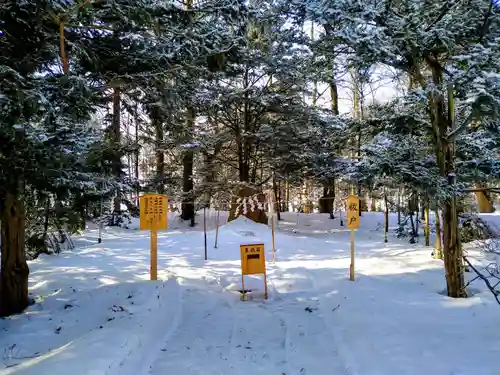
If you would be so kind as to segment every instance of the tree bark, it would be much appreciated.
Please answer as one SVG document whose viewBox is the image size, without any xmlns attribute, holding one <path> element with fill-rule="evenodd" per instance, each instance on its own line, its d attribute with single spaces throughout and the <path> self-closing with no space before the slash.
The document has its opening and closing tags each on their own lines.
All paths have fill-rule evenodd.
<svg viewBox="0 0 500 375">
<path fill-rule="evenodd" d="M 277 184 L 275 172 L 273 171 L 272 183 L 273 187 L 274 197 L 276 198 L 276 202 L 274 204 L 273 211 L 277 213 L 277 220 L 281 220 L 280 213 L 280 207 L 279 202 L 280 196 L 278 184 Z"/>
<path fill-rule="evenodd" d="M 338 88 L 337 83 L 335 77 L 335 61 L 333 56 L 331 59 L 332 68 L 331 66 L 332 71 L 331 72 L 329 85 L 331 101 L 331 109 L 333 113 L 337 116 L 339 115 L 339 103 Z M 332 178 L 330 186 L 326 187 L 331 191 L 324 191 L 324 196 L 332 199 L 328 201 L 328 207 L 325 207 L 327 212 L 330 214 L 330 219 L 334 219 L 334 212 L 335 190 L 335 178 Z"/>
<path fill-rule="evenodd" d="M 312 203 L 309 198 L 309 192 L 310 194 L 309 185 L 309 181 L 307 180 L 303 183 L 302 190 L 302 207 L 303 213 L 308 214 L 312 213 Z"/>
<path fill-rule="evenodd" d="M 459 236 L 458 225 L 457 202 L 456 195 L 445 201 L 443 207 L 443 251 L 446 275 L 448 296 L 456 298 L 467 297 L 463 269 L 462 251 Z M 454 94 L 451 88 L 448 88 L 448 121 L 443 121 L 440 125 L 442 142 L 441 151 L 443 157 L 444 165 L 443 174 L 447 179 L 452 191 L 454 191 L 455 179 L 455 145 L 453 141 L 450 141 L 445 137 L 447 132 L 454 130 L 454 117 L 455 107 Z"/>
<path fill-rule="evenodd" d="M 437 163 L 442 177 L 447 179 L 450 190 L 454 191 L 455 179 L 455 147 L 454 140 L 448 137 L 448 133 L 453 131 L 455 127 L 455 102 L 453 89 L 448 86 L 448 103 L 445 102 L 445 97 L 442 93 L 431 90 L 428 95 L 428 107 L 432 128 Z M 445 199 L 442 206 L 443 252 L 448 296 L 456 298 L 466 297 L 465 284 L 463 270 L 462 250 L 460 245 L 458 227 L 457 205 L 456 197 Z M 433 55 L 427 54 L 425 60 L 432 74 L 432 80 L 435 87 L 443 87 L 443 68 Z M 428 85 L 426 80 L 423 76 L 419 64 L 414 64 L 411 68 L 411 73 L 415 81 L 419 83 L 422 88 L 426 89 Z"/>
<path fill-rule="evenodd" d="M 290 208 L 290 187 L 288 179 L 285 183 L 285 200 L 284 205 L 283 212 L 289 212 Z"/>
<path fill-rule="evenodd" d="M 282 200 L 283 197 L 282 196 L 281 181 L 279 179 L 277 182 L 277 211 L 277 220 L 280 221 L 281 219 L 281 212 L 283 207 Z"/>
<path fill-rule="evenodd" d="M 371 204 L 370 211 L 374 212 L 377 211 L 377 207 L 376 203 L 377 203 L 376 199 L 373 195 L 372 193 L 371 196 Z"/>
<path fill-rule="evenodd" d="M 0 316 L 3 317 L 22 312 L 29 304 L 28 295 L 28 284 L 29 268 L 26 261 L 25 252 L 25 212 L 23 203 L 18 191 L 13 191 L 4 193 L 0 200 L 1 230 L 1 260 L 0 283 Z"/>
<path fill-rule="evenodd" d="M 113 94 L 113 104 L 112 127 L 113 144 L 114 144 L 116 154 L 114 162 L 114 172 L 116 177 L 118 178 L 122 175 L 121 152 L 120 148 L 121 134 L 121 89 L 115 86 Z M 118 217 L 121 212 L 121 191 L 117 189 L 114 201 L 114 206 L 113 215 L 114 219 L 112 225 L 118 225 Z"/>
<path fill-rule="evenodd" d="M 447 198 L 442 205 L 443 253 L 447 286 L 447 293 L 449 297 L 459 298 L 466 297 L 464 276 L 462 266 L 462 252 L 458 237 L 458 222 L 456 202 L 456 198 Z M 453 191 L 455 180 L 455 156 L 454 143 L 448 139 L 447 133 L 453 130 L 454 126 L 454 98 L 450 88 L 448 91 L 448 115 L 446 118 L 446 107 L 443 94 L 430 94 L 429 101 L 429 105 L 431 112 L 431 120 L 437 133 L 435 134 L 436 148 L 436 158 L 442 176 L 448 180 L 448 184 Z M 442 84 L 442 72 L 440 66 L 434 64 L 431 68 L 434 82 L 439 88 Z"/>
<path fill-rule="evenodd" d="M 436 221 L 435 225 L 436 229 L 436 233 L 434 249 L 433 257 L 436 259 L 443 259 L 442 245 L 441 228 L 441 222 L 439 212 L 439 207 L 437 203 L 436 202 L 436 207 L 435 211 Z"/>
<path fill-rule="evenodd" d="M 335 197 L 335 189 L 334 185 L 332 186 L 327 186 L 323 188 L 323 195 L 319 201 L 319 205 L 320 213 L 327 213 L 330 215 L 330 219 L 334 219 L 333 206 L 334 201 Z"/>
<path fill-rule="evenodd" d="M 194 226 L 195 213 L 194 204 L 194 197 L 192 193 L 194 188 L 193 175 L 194 153 L 192 149 L 189 148 L 184 150 L 183 161 L 183 189 L 184 197 L 182 202 L 181 215 L 181 220 L 191 220 L 191 226 Z M 188 132 L 192 132 L 194 127 L 195 119 L 195 113 L 194 108 L 188 106 L 187 111 L 186 125 Z"/>
<path fill-rule="evenodd" d="M 429 205 L 429 201 L 427 197 L 423 203 L 423 209 L 424 213 L 425 227 L 424 231 L 425 235 L 425 244 L 426 246 L 430 246 L 430 234 Z"/>
<path fill-rule="evenodd" d="M 252 149 L 252 145 L 250 140 L 246 134 L 251 131 L 251 125 L 249 97 L 248 90 L 245 90 L 243 108 L 243 119 L 242 130 L 238 125 L 236 128 L 235 140 L 236 138 L 238 160 L 239 176 L 239 182 L 250 182 L 250 154 Z M 249 73 L 249 69 L 246 68 L 243 76 L 244 86 L 246 88 L 250 87 Z"/>
<path fill-rule="evenodd" d="M 398 222 L 398 226 L 401 226 L 401 189 L 398 189 L 398 201 L 397 208 Z"/>
<path fill-rule="evenodd" d="M 475 193 L 477 205 L 477 209 L 479 213 L 492 213 L 495 211 L 491 198 L 487 192 L 485 191 L 477 191 Z M 484 188 L 484 186 L 478 185 L 475 187 L 478 189 Z"/>
<path fill-rule="evenodd" d="M 134 169 L 135 173 L 136 201 L 136 206 L 139 207 L 139 196 L 140 192 L 139 173 L 139 159 L 140 155 L 139 138 L 139 127 L 138 114 L 137 105 L 136 103 L 135 110 L 135 152 Z"/>
<path fill-rule="evenodd" d="M 158 194 L 164 194 L 165 190 L 165 155 L 163 146 L 164 138 L 163 124 L 158 115 L 158 111 L 155 107 L 152 114 L 152 124 L 155 131 L 155 148 L 156 170 L 156 190 Z"/>
</svg>

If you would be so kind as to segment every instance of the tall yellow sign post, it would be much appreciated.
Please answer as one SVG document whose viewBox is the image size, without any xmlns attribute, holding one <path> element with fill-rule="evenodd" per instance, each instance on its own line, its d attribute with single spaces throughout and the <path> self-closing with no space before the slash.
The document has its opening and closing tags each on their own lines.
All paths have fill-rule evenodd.
<svg viewBox="0 0 500 375">
<path fill-rule="evenodd" d="M 157 280 L 157 230 L 164 230 L 168 229 L 168 198 L 166 195 L 152 194 L 145 194 L 140 197 L 140 230 L 150 230 L 150 280 Z"/>
<path fill-rule="evenodd" d="M 355 243 L 354 245 L 355 237 L 354 230 L 359 228 L 359 197 L 353 195 L 347 196 L 347 226 L 350 230 L 350 253 L 351 258 L 350 271 L 350 280 L 353 281 L 355 280 Z"/>
<path fill-rule="evenodd" d="M 245 295 L 244 280 L 244 275 L 260 274 L 264 274 L 265 294 L 265 299 L 269 298 L 268 297 L 267 279 L 265 259 L 264 244 L 249 244 L 245 245 L 240 245 L 241 260 L 242 280 L 242 298 L 243 300 Z"/>
</svg>

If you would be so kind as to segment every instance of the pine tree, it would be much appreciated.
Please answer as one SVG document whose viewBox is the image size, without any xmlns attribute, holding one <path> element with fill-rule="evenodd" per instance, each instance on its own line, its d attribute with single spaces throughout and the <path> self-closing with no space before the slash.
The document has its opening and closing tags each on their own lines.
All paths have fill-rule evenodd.
<svg viewBox="0 0 500 375">
<path fill-rule="evenodd" d="M 341 19 L 345 26 L 334 35 L 355 52 L 351 62 L 354 66 L 367 66 L 375 64 L 384 64 L 408 74 L 423 92 L 422 101 L 426 101 L 431 130 L 430 134 L 435 151 L 435 157 L 445 188 L 441 192 L 443 239 L 443 247 L 448 295 L 454 297 L 465 296 L 461 251 L 458 236 L 458 225 L 456 195 L 456 169 L 455 144 L 463 133 L 469 131 L 473 119 L 494 118 L 498 113 L 497 87 L 498 81 L 495 66 L 480 63 L 498 56 L 498 10 L 493 1 L 479 0 L 461 4 L 403 1 L 395 3 L 391 1 L 363 2 L 356 0 L 348 0 L 332 6 L 320 1 L 309 1 L 305 7 L 306 16 L 321 24 L 333 25 Z M 463 99 L 463 112 L 457 112 L 457 99 Z M 479 59 L 475 52 L 480 49 L 484 57 Z M 477 69 L 469 69 L 477 62 Z M 302 13 L 304 7 L 298 7 Z"/>
</svg>

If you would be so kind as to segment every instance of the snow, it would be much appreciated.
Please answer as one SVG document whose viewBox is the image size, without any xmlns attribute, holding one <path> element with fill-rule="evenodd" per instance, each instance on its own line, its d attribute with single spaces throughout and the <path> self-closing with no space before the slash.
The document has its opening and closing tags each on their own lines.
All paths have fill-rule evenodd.
<svg viewBox="0 0 500 375">
<path fill-rule="evenodd" d="M 97 244 L 97 228 L 91 227 L 83 236 L 75 238 L 76 250 L 55 256 L 44 256 L 30 263 L 30 290 L 39 300 L 24 314 L 1 320 L 0 347 L 4 352 L 0 374 L 147 375 L 173 374 L 360 375 L 420 374 L 489 375 L 497 373 L 500 354 L 500 334 L 496 328 L 500 317 L 500 307 L 479 280 L 473 284 L 476 294 L 468 299 L 454 300 L 442 294 L 445 284 L 441 261 L 430 258 L 431 248 L 409 244 L 391 236 L 388 244 L 383 244 L 383 213 L 364 213 L 356 238 L 356 282 L 349 281 L 349 233 L 326 215 L 283 214 L 285 220 L 279 222 L 276 237 L 276 263 L 272 262 L 270 227 L 241 218 L 227 224 L 227 213 L 221 213 L 218 246 L 215 250 L 215 212 L 208 211 L 208 261 L 204 261 L 203 225 L 189 229 L 172 214 L 169 219 L 171 230 L 159 233 L 159 281 L 149 281 L 149 233 L 138 230 L 135 220 L 128 229 L 105 229 L 102 244 Z M 268 275 L 269 299 L 263 300 L 263 278 L 259 275 L 245 278 L 245 288 L 252 289 L 251 299 L 242 302 L 238 291 L 241 287 L 239 244 L 265 243 Z M 391 215 L 391 226 L 398 220 Z"/>
</svg>

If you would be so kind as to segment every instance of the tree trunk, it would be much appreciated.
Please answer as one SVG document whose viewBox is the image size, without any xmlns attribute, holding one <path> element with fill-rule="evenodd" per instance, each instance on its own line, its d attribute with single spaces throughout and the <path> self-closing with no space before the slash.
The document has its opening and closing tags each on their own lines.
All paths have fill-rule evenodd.
<svg viewBox="0 0 500 375">
<path fill-rule="evenodd" d="M 290 186 L 288 180 L 287 180 L 285 184 L 285 200 L 284 204 L 285 204 L 283 211 L 284 212 L 289 212 L 290 208 Z"/>
<path fill-rule="evenodd" d="M 302 190 L 303 188 L 302 195 L 302 207 L 303 213 L 308 214 L 312 213 L 312 203 L 309 198 L 309 192 L 310 194 L 309 187 L 309 183 L 307 180 L 303 183 Z"/>
<path fill-rule="evenodd" d="M 436 235 L 434 248 L 433 257 L 436 259 L 443 259 L 442 245 L 441 228 L 441 222 L 439 212 L 439 207 L 437 203 L 436 202 L 436 207 L 435 211 L 436 221 L 435 225 L 436 229 Z"/>
<path fill-rule="evenodd" d="M 242 129 L 238 126 L 236 129 L 236 139 L 238 160 L 239 176 L 239 182 L 250 182 L 251 167 L 250 164 L 250 156 L 252 148 L 251 140 L 249 139 L 247 134 L 251 131 L 251 125 L 249 95 L 248 90 L 245 90 L 243 108 L 243 120 Z M 244 88 L 249 88 L 250 84 L 249 73 L 249 68 L 246 66 L 243 78 Z"/>
<path fill-rule="evenodd" d="M 419 222 L 420 224 L 419 217 L 419 198 L 417 193 L 416 192 L 414 193 L 415 197 L 415 213 L 416 235 L 418 238 L 420 234 L 419 231 L 420 227 Z"/>
<path fill-rule="evenodd" d="M 327 213 L 330 215 L 330 219 L 334 219 L 333 206 L 334 201 L 335 197 L 335 189 L 334 185 L 332 186 L 325 186 L 323 189 L 323 196 L 321 197 L 319 201 L 319 205 L 320 213 Z"/>
<path fill-rule="evenodd" d="M 49 226 L 50 212 L 50 196 L 51 195 L 47 194 L 45 196 L 45 203 L 44 222 L 44 227 L 43 238 L 45 239 L 48 233 Z"/>
<path fill-rule="evenodd" d="M 352 74 L 353 82 L 353 110 L 355 119 L 360 120 L 362 119 L 361 103 L 360 96 L 361 95 L 360 78 L 358 72 L 354 71 Z M 356 160 L 359 160 L 361 151 L 361 129 L 358 125 L 357 132 L 354 139 L 354 148 L 353 153 L 356 157 Z M 357 184 L 356 182 L 357 194 L 360 200 L 359 209 L 359 215 L 362 216 L 362 211 L 367 211 L 366 201 L 361 197 L 362 191 L 361 183 L 358 180 Z"/>
<path fill-rule="evenodd" d="M 276 212 L 277 216 L 277 220 L 281 220 L 280 213 L 280 203 L 279 205 L 280 197 L 279 188 L 278 184 L 276 180 L 276 176 L 274 170 L 273 173 L 272 182 L 273 186 L 274 196 L 276 200 L 276 201 L 274 204 L 273 211 Z"/>
<path fill-rule="evenodd" d="M 479 213 L 493 213 L 495 210 L 490 195 L 485 191 L 477 191 L 475 193 L 477 205 L 477 209 Z M 475 188 L 480 189 L 484 188 L 484 186 L 478 185 Z"/>
<path fill-rule="evenodd" d="M 213 194 L 213 183 L 216 182 L 216 166 L 214 162 L 222 146 L 218 145 L 214 149 L 213 154 L 209 152 L 204 152 L 203 156 L 204 160 L 204 183 L 206 195 L 204 198 L 204 202 L 207 208 L 211 207 L 210 206 L 210 201 Z"/>
<path fill-rule="evenodd" d="M 442 221 L 443 219 L 443 252 L 445 267 L 445 273 L 447 285 L 448 296 L 456 298 L 467 297 L 465 289 L 465 284 L 462 266 L 462 254 L 458 237 L 457 221 L 456 211 L 453 202 L 445 202 L 443 206 Z"/>
<path fill-rule="evenodd" d="M 331 109 L 334 114 L 338 116 L 339 114 L 339 100 L 337 83 L 335 77 L 335 61 L 333 56 L 331 62 L 332 65 L 331 70 L 332 68 L 329 85 L 331 101 Z M 334 213 L 335 191 L 335 179 L 332 179 L 331 192 L 332 193 L 327 196 L 331 196 L 331 205 L 329 213 L 330 213 L 330 218 L 334 220 Z"/>
<path fill-rule="evenodd" d="M 182 220 L 191 220 L 191 226 L 194 226 L 195 213 L 194 204 L 194 197 L 192 193 L 194 188 L 193 175 L 194 153 L 192 149 L 188 148 L 184 150 L 183 159 L 183 191 L 184 197 L 182 202 L 181 215 Z M 191 134 L 193 130 L 195 121 L 195 115 L 194 108 L 190 107 L 187 108 L 186 123 L 187 131 Z"/>
<path fill-rule="evenodd" d="M 430 237 L 429 208 L 429 202 L 428 198 L 426 198 L 422 206 L 423 206 L 425 225 L 425 230 L 424 228 L 425 238 L 425 244 L 426 246 L 430 246 Z"/>
<path fill-rule="evenodd" d="M 443 251 L 446 275 L 448 296 L 456 298 L 467 297 L 463 269 L 462 249 L 459 238 L 457 206 L 457 198 L 454 196 L 445 201 L 443 207 Z M 448 184 L 454 192 L 455 178 L 455 143 L 447 140 L 445 136 L 448 131 L 453 131 L 455 126 L 454 121 L 455 105 L 454 94 L 450 86 L 448 89 L 448 121 L 444 121 L 440 124 L 441 134 L 441 153 L 443 157 L 444 165 L 443 175 L 448 179 Z"/>
<path fill-rule="evenodd" d="M 283 204 L 282 199 L 283 199 L 282 190 L 281 180 L 278 180 L 277 183 L 277 190 L 278 194 L 277 199 L 278 204 L 277 205 L 277 221 L 282 220 L 281 216 L 281 212 L 283 208 Z"/>
<path fill-rule="evenodd" d="M 376 203 L 377 203 L 376 199 L 373 195 L 372 193 L 371 196 L 371 204 L 370 211 L 375 212 L 377 211 L 377 207 Z"/>
<path fill-rule="evenodd" d="M 415 240 L 418 240 L 419 233 L 418 232 L 418 200 L 417 196 L 415 192 L 412 192 L 412 196 L 411 194 L 409 201 L 408 199 L 408 208 L 410 216 L 412 228 L 412 232 Z M 413 219 L 413 216 L 415 213 L 415 217 L 416 223 Z"/>
<path fill-rule="evenodd" d="M 433 138 L 437 164 L 440 170 L 441 176 L 447 179 L 450 190 L 454 191 L 455 179 L 455 145 L 453 139 L 449 139 L 448 134 L 455 129 L 455 102 L 453 89 L 448 86 L 448 103 L 446 103 L 444 95 L 436 90 L 429 91 L 428 98 L 428 109 L 433 131 Z M 443 252 L 448 296 L 457 298 L 466 296 L 463 268 L 462 252 L 458 235 L 458 223 L 456 198 L 450 198 L 442 203 Z M 443 69 L 438 61 L 431 55 L 426 55 L 425 60 L 432 74 L 432 80 L 435 87 L 443 87 Z M 423 89 L 427 89 L 427 80 L 422 76 L 420 65 L 416 64 L 410 68 L 413 77 Z"/>
<path fill-rule="evenodd" d="M 152 116 L 152 124 L 155 131 L 155 137 L 156 135 L 155 144 L 156 172 L 156 176 L 155 180 L 156 190 L 158 194 L 164 194 L 165 190 L 165 157 L 163 144 L 164 140 L 164 136 L 163 125 L 162 121 L 158 117 L 158 110 L 154 108 Z"/>
<path fill-rule="evenodd" d="M 401 226 L 401 189 L 398 189 L 398 199 L 397 208 L 398 222 L 398 226 Z"/>
<path fill-rule="evenodd" d="M 113 143 L 115 147 L 115 153 L 116 151 L 114 169 L 115 177 L 120 178 L 123 172 L 122 170 L 121 155 L 120 145 L 121 139 L 121 89 L 115 86 L 113 94 L 113 104 L 112 127 Z M 117 190 L 114 200 L 113 221 L 112 225 L 118 225 L 119 217 L 121 210 L 121 191 Z"/>
<path fill-rule="evenodd" d="M 431 118 L 431 122 L 435 130 L 434 139 L 436 146 L 436 159 L 442 176 L 448 180 L 448 184 L 453 192 L 454 191 L 455 179 L 455 150 L 454 141 L 448 140 L 447 133 L 454 130 L 454 116 L 455 110 L 454 95 L 452 89 L 448 87 L 448 105 L 445 104 L 444 95 L 437 93 L 433 93 L 429 94 L 429 105 Z M 462 250 L 459 242 L 458 233 L 458 222 L 456 197 L 446 199 L 443 203 L 442 208 L 443 252 L 448 296 L 456 298 L 466 297 L 465 284 L 463 272 Z M 438 87 L 442 86 L 442 70 L 440 66 L 435 63 L 431 67 L 434 84 Z M 446 107 L 448 107 L 448 115 L 446 118 Z"/>
<path fill-rule="evenodd" d="M 21 197 L 12 192 L 6 192 L 0 199 L 1 235 L 1 259 L 0 282 L 0 316 L 3 317 L 22 312 L 29 304 L 28 295 L 28 284 L 29 268 L 26 261 L 25 252 L 25 212 Z"/>
<path fill-rule="evenodd" d="M 136 206 L 139 207 L 139 196 L 140 192 L 139 173 L 139 159 L 140 155 L 139 140 L 139 125 L 137 109 L 137 105 L 136 103 L 135 110 L 135 158 L 134 162 L 135 162 L 134 168 L 135 172 L 136 202 Z"/>
<path fill-rule="evenodd" d="M 417 241 L 417 237 L 418 237 L 416 232 L 414 219 L 413 218 L 413 211 L 410 211 L 409 216 L 410 216 L 410 220 L 412 233 L 412 237 L 410 241 L 410 243 L 413 243 Z M 418 214 L 416 218 L 418 221 Z"/>
</svg>

